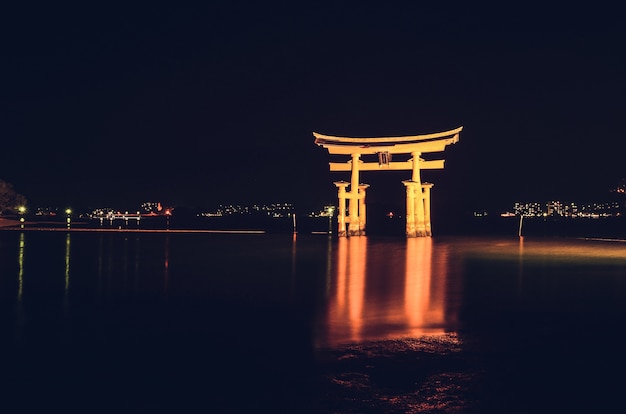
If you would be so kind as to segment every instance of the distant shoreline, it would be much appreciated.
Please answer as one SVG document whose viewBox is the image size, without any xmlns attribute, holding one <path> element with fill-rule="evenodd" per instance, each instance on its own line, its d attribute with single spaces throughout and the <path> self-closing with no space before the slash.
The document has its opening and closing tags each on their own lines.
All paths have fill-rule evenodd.
<svg viewBox="0 0 626 414">
<path fill-rule="evenodd" d="M 266 230 L 242 230 L 238 229 L 226 230 L 196 229 L 132 229 L 120 227 L 118 228 L 98 228 L 76 227 L 34 227 L 20 226 L 21 222 L 0 219 L 0 231 L 29 231 L 52 232 L 98 232 L 121 233 L 209 233 L 232 234 L 265 234 Z M 29 223 L 23 223 L 26 225 Z"/>
<path fill-rule="evenodd" d="M 234 218 L 222 218 L 215 220 L 191 219 L 184 217 L 180 219 L 174 217 L 171 222 L 151 221 L 110 223 L 94 222 L 78 218 L 70 223 L 69 229 L 65 220 L 51 221 L 29 220 L 22 222 L 15 218 L 1 217 L 0 222 L 0 231 L 81 232 L 136 233 L 197 233 L 254 234 L 279 233 L 284 234 L 330 234 L 335 227 L 335 223 L 329 224 L 327 220 L 304 219 L 299 221 L 297 229 L 290 220 L 255 220 Z M 522 236 L 557 237 L 570 237 L 594 239 L 626 239 L 626 217 L 608 217 L 597 219 L 556 219 L 546 218 L 524 220 Z M 447 236 L 452 235 L 519 235 L 519 219 L 493 217 L 465 220 L 453 220 L 433 223 L 433 235 Z M 403 236 L 405 228 L 404 220 L 374 219 L 368 223 L 368 236 Z"/>
</svg>

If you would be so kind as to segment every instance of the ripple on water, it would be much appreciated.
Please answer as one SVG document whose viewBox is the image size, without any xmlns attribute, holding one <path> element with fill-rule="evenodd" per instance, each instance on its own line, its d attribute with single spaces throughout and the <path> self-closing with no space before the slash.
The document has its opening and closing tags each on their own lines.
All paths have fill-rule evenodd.
<svg viewBox="0 0 626 414">
<path fill-rule="evenodd" d="M 482 370 L 480 361 L 463 352 L 462 342 L 456 334 L 449 333 L 418 338 L 408 338 L 352 344 L 319 350 L 321 387 L 325 402 L 324 410 L 343 412 L 380 412 L 393 413 L 420 412 L 457 413 L 471 411 L 475 403 L 476 388 L 479 384 Z"/>
</svg>

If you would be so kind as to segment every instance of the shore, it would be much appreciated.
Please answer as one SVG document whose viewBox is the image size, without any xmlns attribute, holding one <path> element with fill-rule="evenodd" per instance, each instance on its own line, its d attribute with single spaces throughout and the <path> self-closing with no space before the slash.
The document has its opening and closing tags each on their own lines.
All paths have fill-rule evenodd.
<svg viewBox="0 0 626 414">
<path fill-rule="evenodd" d="M 42 231 L 84 231 L 129 232 L 173 232 L 256 233 L 260 234 L 269 233 L 330 234 L 335 228 L 335 223 L 329 224 L 327 219 L 301 218 L 296 229 L 291 219 L 276 219 L 245 217 L 206 218 L 181 216 L 183 217 L 171 217 L 171 221 L 161 217 L 147 218 L 140 221 L 132 220 L 102 221 L 79 218 L 72 221 L 70 226 L 63 220 L 31 218 L 22 223 L 16 218 L 0 217 L 0 230 L 14 231 L 19 230 Z M 530 218 L 523 221 L 522 235 L 527 236 L 552 237 L 575 237 L 613 239 L 626 239 L 626 216 L 593 219 L 581 218 L 580 219 Z M 519 235 L 520 219 L 512 218 L 488 217 L 490 218 L 460 219 L 433 223 L 433 235 Z M 368 221 L 368 235 L 377 236 L 404 236 L 405 224 L 403 218 L 383 219 L 375 217 Z"/>
</svg>

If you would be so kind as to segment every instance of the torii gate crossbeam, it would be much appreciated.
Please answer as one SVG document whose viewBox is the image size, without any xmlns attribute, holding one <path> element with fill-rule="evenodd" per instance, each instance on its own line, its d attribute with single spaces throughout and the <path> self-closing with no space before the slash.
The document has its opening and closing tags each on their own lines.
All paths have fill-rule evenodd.
<svg viewBox="0 0 626 414">
<path fill-rule="evenodd" d="M 420 169 L 443 169 L 445 160 L 425 160 L 420 157 L 423 153 L 442 152 L 449 145 L 458 142 L 462 126 L 452 130 L 430 134 L 409 136 L 360 138 L 331 136 L 313 132 L 316 144 L 327 149 L 330 155 L 351 156 L 346 163 L 329 162 L 330 171 L 351 171 L 351 182 L 339 181 L 334 183 L 338 189 L 339 208 L 338 213 L 338 236 L 356 236 L 365 235 L 365 190 L 370 186 L 359 182 L 359 171 L 402 170 L 412 171 L 412 178 L 403 182 L 406 188 L 406 237 L 427 237 L 432 235 L 430 217 L 430 190 L 434 184 L 421 182 Z M 409 161 L 393 162 L 391 160 L 393 154 L 411 154 Z M 360 156 L 378 154 L 379 163 L 361 161 Z M 346 200 L 348 200 L 348 214 L 346 217 Z"/>
</svg>

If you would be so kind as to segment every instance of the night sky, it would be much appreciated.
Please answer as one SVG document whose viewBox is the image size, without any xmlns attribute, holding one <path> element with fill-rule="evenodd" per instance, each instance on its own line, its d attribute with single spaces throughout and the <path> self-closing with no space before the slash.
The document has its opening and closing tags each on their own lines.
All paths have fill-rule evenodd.
<svg viewBox="0 0 626 414">
<path fill-rule="evenodd" d="M 315 145 L 312 132 L 346 136 L 386 136 L 425 134 L 464 126 L 459 143 L 445 149 L 446 169 L 423 172 L 423 180 L 433 182 L 433 204 L 457 209 L 504 208 L 516 201 L 584 200 L 602 197 L 626 175 L 623 127 L 626 110 L 626 31 L 617 10 L 532 7 L 521 3 L 495 8 L 478 8 L 471 2 L 438 6 L 385 2 L 274 2 L 222 2 L 199 6 L 159 5 L 121 6 L 91 2 L 71 7 L 54 3 L 3 8 L 0 98 L 0 178 L 9 182 L 35 206 L 132 207 L 145 200 L 202 208 L 224 203 L 253 203 L 290 202 L 301 208 L 315 208 L 336 200 L 335 181 L 350 175 L 329 172 L 327 151 Z M 370 203 L 404 202 L 402 179 L 409 179 L 410 172 L 363 175 Z"/>
</svg>

